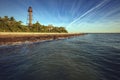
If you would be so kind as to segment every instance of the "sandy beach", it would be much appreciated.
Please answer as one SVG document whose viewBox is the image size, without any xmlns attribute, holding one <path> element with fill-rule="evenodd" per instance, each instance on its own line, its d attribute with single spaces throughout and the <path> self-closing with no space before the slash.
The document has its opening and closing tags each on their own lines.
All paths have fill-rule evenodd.
<svg viewBox="0 0 120 80">
<path fill-rule="evenodd" d="M 84 34 L 80 33 L 36 33 L 30 32 L 32 33 L 28 32 L 30 33 L 22 32 L 0 32 L 0 45 L 8 45 L 16 43 L 32 42 L 37 42 L 45 40 L 51 40 L 62 39 L 69 38 L 82 35 Z"/>
</svg>

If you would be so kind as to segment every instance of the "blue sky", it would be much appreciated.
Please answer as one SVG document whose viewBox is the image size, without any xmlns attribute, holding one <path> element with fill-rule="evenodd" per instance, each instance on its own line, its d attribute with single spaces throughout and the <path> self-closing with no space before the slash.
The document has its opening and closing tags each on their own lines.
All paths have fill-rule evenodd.
<svg viewBox="0 0 120 80">
<path fill-rule="evenodd" d="M 28 13 L 27 11 L 29 6 L 32 6 L 33 10 L 33 23 L 35 23 L 37 21 L 41 22 L 40 23 L 45 25 L 52 24 L 56 26 L 64 26 L 70 32 L 120 32 L 120 0 L 0 0 L 0 16 L 2 17 L 7 15 L 8 16 L 14 16 L 16 20 L 20 20 L 25 24 L 27 23 Z"/>
</svg>

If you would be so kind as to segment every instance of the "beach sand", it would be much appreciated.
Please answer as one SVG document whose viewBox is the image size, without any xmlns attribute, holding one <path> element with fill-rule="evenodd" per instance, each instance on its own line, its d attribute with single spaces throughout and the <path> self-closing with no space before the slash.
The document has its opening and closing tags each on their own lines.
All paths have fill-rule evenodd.
<svg viewBox="0 0 120 80">
<path fill-rule="evenodd" d="M 29 42 L 37 42 L 45 40 L 51 40 L 62 39 L 69 38 L 82 35 L 84 34 L 80 33 L 34 33 L 30 32 L 32 33 L 20 32 L 0 32 L 0 45 L 6 45 L 15 44 Z"/>
</svg>

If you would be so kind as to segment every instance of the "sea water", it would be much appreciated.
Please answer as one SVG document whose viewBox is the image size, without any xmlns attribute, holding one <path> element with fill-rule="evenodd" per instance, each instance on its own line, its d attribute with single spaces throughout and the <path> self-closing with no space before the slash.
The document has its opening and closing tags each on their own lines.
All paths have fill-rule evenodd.
<svg viewBox="0 0 120 80">
<path fill-rule="evenodd" d="M 56 40 L 43 42 L 39 42 L 30 44 L 12 45 L 6 46 L 0 46 L 0 80 L 120 80 L 120 34 L 89 34 L 85 35 L 68 39 L 60 40 Z"/>
</svg>

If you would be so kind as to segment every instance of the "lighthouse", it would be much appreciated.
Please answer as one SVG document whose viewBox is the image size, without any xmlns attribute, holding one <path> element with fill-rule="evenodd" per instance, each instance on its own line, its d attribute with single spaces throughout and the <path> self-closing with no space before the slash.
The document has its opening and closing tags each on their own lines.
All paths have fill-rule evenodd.
<svg viewBox="0 0 120 80">
<path fill-rule="evenodd" d="M 30 28 L 32 25 L 32 11 L 33 13 L 31 5 L 28 9 L 29 22 L 28 25 Z"/>
</svg>

